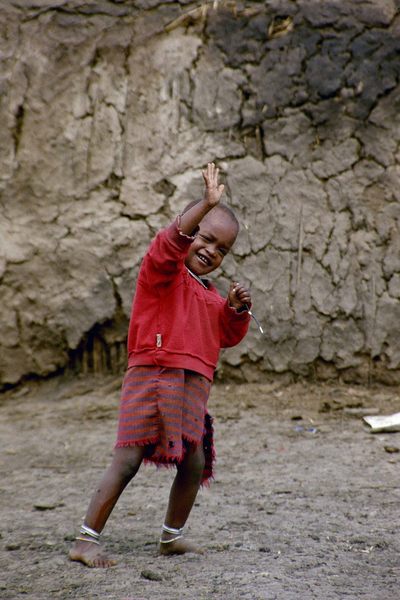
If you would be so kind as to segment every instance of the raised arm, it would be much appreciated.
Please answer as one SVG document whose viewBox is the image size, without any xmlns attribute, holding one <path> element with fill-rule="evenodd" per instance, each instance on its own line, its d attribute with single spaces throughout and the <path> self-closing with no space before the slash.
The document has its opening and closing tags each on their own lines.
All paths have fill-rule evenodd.
<svg viewBox="0 0 400 600">
<path fill-rule="evenodd" d="M 208 163 L 207 167 L 202 173 L 205 184 L 205 191 L 203 199 L 190 208 L 181 216 L 180 227 L 182 233 L 189 235 L 193 232 L 207 213 L 219 203 L 222 194 L 224 190 L 224 184 L 218 184 L 219 169 L 215 167 L 215 163 Z"/>
<path fill-rule="evenodd" d="M 182 266 L 193 238 L 191 236 L 204 216 L 219 203 L 224 187 L 223 185 L 218 185 L 218 177 L 219 171 L 213 163 L 209 163 L 206 170 L 202 171 L 205 184 L 204 198 L 181 215 L 179 223 L 179 234 L 176 223 L 158 233 L 145 256 L 143 262 L 139 282 L 153 287 L 168 284 Z"/>
</svg>

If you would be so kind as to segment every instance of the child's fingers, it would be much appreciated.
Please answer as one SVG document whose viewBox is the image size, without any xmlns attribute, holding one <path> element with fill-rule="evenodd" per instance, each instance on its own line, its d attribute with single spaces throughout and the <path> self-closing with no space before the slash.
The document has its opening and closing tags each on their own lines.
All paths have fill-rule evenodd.
<svg viewBox="0 0 400 600">
<path fill-rule="evenodd" d="M 241 293 L 244 291 L 249 291 L 247 287 L 242 284 L 238 282 L 233 282 L 233 289 L 234 289 L 236 293 Z"/>
<path fill-rule="evenodd" d="M 213 166 L 210 177 L 210 182 L 212 185 L 212 186 L 216 188 L 218 185 L 218 171 L 220 171 Z"/>
<path fill-rule="evenodd" d="M 241 294 L 238 298 L 241 303 L 243 304 L 247 304 L 251 302 L 251 298 L 250 295 L 246 294 L 242 295 Z"/>
<path fill-rule="evenodd" d="M 210 180 L 211 181 L 212 181 L 216 184 L 218 180 L 219 174 L 220 169 L 216 167 L 214 163 L 208 163 L 207 168 L 207 174 Z"/>
<path fill-rule="evenodd" d="M 231 286 L 232 291 L 235 295 L 238 300 L 244 304 L 250 302 L 251 300 L 250 290 L 240 283 L 234 282 Z"/>
</svg>

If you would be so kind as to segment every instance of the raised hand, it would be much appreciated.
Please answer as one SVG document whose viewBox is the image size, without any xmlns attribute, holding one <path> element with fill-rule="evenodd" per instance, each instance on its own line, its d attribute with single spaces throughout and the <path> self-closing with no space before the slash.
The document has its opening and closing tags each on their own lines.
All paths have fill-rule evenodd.
<svg viewBox="0 0 400 600">
<path fill-rule="evenodd" d="M 250 290 L 242 284 L 237 282 L 233 282 L 230 286 L 228 297 L 230 306 L 238 310 L 246 305 L 249 307 L 251 306 L 251 297 Z"/>
<path fill-rule="evenodd" d="M 222 194 L 224 190 L 224 184 L 218 184 L 219 169 L 215 167 L 215 163 L 208 163 L 207 167 L 202 173 L 205 183 L 206 188 L 204 198 L 209 206 L 216 206 L 219 202 Z"/>
</svg>

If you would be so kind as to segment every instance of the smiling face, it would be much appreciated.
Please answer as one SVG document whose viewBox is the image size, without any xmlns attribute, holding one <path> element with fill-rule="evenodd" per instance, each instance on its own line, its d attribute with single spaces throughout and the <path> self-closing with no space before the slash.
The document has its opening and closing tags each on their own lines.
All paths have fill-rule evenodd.
<svg viewBox="0 0 400 600">
<path fill-rule="evenodd" d="M 234 220 L 222 210 L 219 210 L 217 206 L 203 218 L 199 225 L 199 230 L 194 241 L 191 245 L 184 264 L 194 273 L 200 277 L 206 275 L 219 267 L 224 257 L 229 251 L 237 237 L 238 227 Z"/>
</svg>

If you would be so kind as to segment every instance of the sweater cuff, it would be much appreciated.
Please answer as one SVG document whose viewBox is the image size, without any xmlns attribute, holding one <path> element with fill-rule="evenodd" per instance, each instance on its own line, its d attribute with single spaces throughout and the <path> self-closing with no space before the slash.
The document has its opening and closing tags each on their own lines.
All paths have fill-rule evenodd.
<svg viewBox="0 0 400 600">
<path fill-rule="evenodd" d="M 227 299 L 224 306 L 224 311 L 227 318 L 236 321 L 241 322 L 245 322 L 251 319 L 247 309 L 242 308 L 238 310 L 233 307 L 232 308 L 229 304 L 229 300 Z"/>
<path fill-rule="evenodd" d="M 180 226 L 180 218 L 179 216 L 164 230 L 167 239 L 176 247 L 183 251 L 187 250 L 190 245 L 194 241 L 195 237 L 187 235 L 181 231 Z"/>
<path fill-rule="evenodd" d="M 192 242 L 195 238 L 199 230 L 198 226 L 191 232 L 191 236 L 186 234 L 181 231 L 181 215 L 178 215 L 175 222 L 179 235 L 190 240 Z"/>
</svg>

